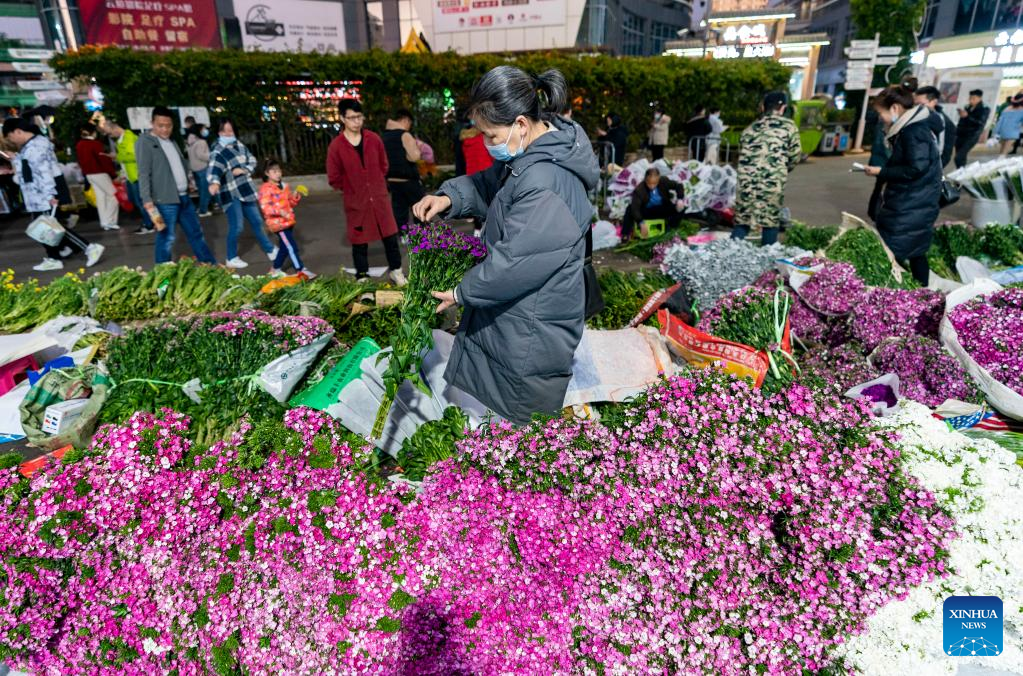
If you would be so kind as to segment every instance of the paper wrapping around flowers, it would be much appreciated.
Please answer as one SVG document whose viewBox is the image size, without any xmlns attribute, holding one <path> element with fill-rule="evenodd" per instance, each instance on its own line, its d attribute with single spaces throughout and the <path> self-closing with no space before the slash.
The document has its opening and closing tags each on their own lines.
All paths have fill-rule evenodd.
<svg viewBox="0 0 1023 676">
<path fill-rule="evenodd" d="M 609 193 L 606 202 L 612 220 L 622 220 L 630 203 L 633 191 L 643 181 L 646 170 L 651 167 L 657 168 L 661 174 L 683 185 L 685 193 L 681 201 L 685 212 L 726 209 L 734 205 L 737 181 L 736 171 L 729 165 L 710 165 L 693 160 L 676 162 L 670 166 L 662 159 L 652 163 L 644 158 L 634 162 L 614 176 L 608 187 Z"/>
<path fill-rule="evenodd" d="M 955 307 L 976 297 L 986 295 L 1001 290 L 1002 286 L 989 279 L 979 279 L 950 293 L 946 298 L 945 312 L 940 324 L 940 337 L 943 344 L 960 362 L 986 396 L 988 400 L 999 412 L 1017 420 L 1023 421 L 1023 396 L 1016 392 L 999 381 L 972 357 L 961 344 L 958 335 L 949 318 L 950 313 Z"/>
</svg>

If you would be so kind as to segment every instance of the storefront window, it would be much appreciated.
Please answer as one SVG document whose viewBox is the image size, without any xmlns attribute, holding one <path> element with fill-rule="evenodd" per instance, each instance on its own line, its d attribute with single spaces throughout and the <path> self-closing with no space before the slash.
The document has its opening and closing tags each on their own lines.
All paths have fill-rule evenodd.
<svg viewBox="0 0 1023 676">
<path fill-rule="evenodd" d="M 591 0 L 587 3 L 586 10 L 588 14 L 588 24 L 587 44 L 594 46 L 605 45 L 607 38 L 607 33 L 608 13 L 607 0 Z"/>
<path fill-rule="evenodd" d="M 987 31 L 992 30 L 999 4 L 998 0 L 960 0 L 955 25 L 955 34 Z"/>
<path fill-rule="evenodd" d="M 1001 0 L 997 8 L 994 28 L 998 29 L 1015 28 L 1020 26 L 1020 18 L 1023 11 L 1023 0 Z"/>
<path fill-rule="evenodd" d="M 622 33 L 623 37 L 623 46 L 622 51 L 624 55 L 637 56 L 645 55 L 644 45 L 645 31 L 645 19 L 625 9 L 623 12 L 624 17 Z"/>
<path fill-rule="evenodd" d="M 657 22 L 653 22 L 651 28 L 651 54 L 661 54 L 664 50 L 664 43 L 668 41 L 677 39 L 678 26 Z"/>
<path fill-rule="evenodd" d="M 939 9 L 941 3 L 940 0 L 928 0 L 925 11 L 923 26 L 920 37 L 922 39 L 933 37 Z"/>
</svg>

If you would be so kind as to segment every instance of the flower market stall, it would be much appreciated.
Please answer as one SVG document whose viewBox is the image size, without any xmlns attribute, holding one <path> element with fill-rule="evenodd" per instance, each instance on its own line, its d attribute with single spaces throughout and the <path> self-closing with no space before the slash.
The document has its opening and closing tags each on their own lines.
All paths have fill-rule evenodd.
<svg viewBox="0 0 1023 676">
<path fill-rule="evenodd" d="M 600 384 L 601 370 L 576 365 L 574 408 L 520 427 L 482 414 L 438 381 L 453 318 L 435 314 L 428 294 L 487 254 L 478 241 L 438 225 L 411 231 L 412 268 L 404 295 L 340 275 L 285 286 L 183 261 L 144 272 L 123 268 L 85 278 L 68 274 L 47 285 L 5 277 L 0 293 L 0 331 L 39 337 L 56 334 L 79 361 L 50 369 L 101 368 L 110 383 L 91 441 L 26 467 L 20 454 L 0 455 L 0 662 L 31 673 L 473 673 L 955 674 L 959 665 L 1022 673 L 1023 539 L 1023 430 L 1011 396 L 1023 397 L 1023 288 L 980 279 L 951 294 L 920 288 L 894 268 L 876 234 L 867 229 L 791 229 L 782 245 L 762 249 L 741 241 L 667 242 L 643 272 L 600 271 L 606 308 L 588 322 L 586 345 L 621 346 L 615 361 L 651 375 L 620 397 Z M 995 595 L 1005 602 L 1005 641 L 997 656 L 948 657 L 942 649 L 942 603 L 949 595 Z M 948 230 L 936 238 L 935 259 L 970 257 L 998 269 L 1023 261 L 1016 229 Z M 350 419 L 356 388 L 367 398 L 357 434 Z M 643 341 L 657 342 L 640 370 Z"/>
</svg>

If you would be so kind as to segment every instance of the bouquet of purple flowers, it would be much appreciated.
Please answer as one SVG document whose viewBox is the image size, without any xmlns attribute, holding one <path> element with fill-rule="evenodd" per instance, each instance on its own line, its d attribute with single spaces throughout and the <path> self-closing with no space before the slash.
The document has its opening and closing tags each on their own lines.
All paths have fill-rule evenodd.
<svg viewBox="0 0 1023 676">
<path fill-rule="evenodd" d="M 399 387 L 404 380 L 408 379 L 424 392 L 430 393 L 419 374 L 424 352 L 432 347 L 432 321 L 437 303 L 430 292 L 450 289 L 457 285 L 467 271 L 486 256 L 486 249 L 481 239 L 456 232 L 448 224 L 409 225 L 406 229 L 410 258 L 410 272 L 400 308 L 401 319 L 397 334 L 392 339 L 388 366 L 383 376 L 385 396 L 379 407 L 373 430 L 373 438 L 379 438 Z"/>
<path fill-rule="evenodd" d="M 1007 288 L 985 296 L 980 296 L 955 307 L 949 314 L 948 318 L 955 331 L 962 346 L 976 362 L 990 373 L 993 378 L 1023 396 L 1023 288 Z"/>
</svg>

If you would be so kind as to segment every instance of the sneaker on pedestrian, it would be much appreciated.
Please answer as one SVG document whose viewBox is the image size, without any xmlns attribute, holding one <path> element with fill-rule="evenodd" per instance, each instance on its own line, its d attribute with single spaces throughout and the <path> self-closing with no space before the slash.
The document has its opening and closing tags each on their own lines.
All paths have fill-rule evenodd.
<svg viewBox="0 0 1023 676">
<path fill-rule="evenodd" d="M 356 275 L 356 282 L 362 284 L 368 284 L 370 281 L 368 274 L 363 273 Z"/>
<path fill-rule="evenodd" d="M 389 276 L 396 286 L 403 287 L 407 284 L 407 280 L 401 269 L 394 269 L 390 271 Z"/>
<path fill-rule="evenodd" d="M 198 214 L 198 217 L 203 218 L 212 216 L 212 212 L 208 210 Z"/>
<path fill-rule="evenodd" d="M 67 258 L 72 254 L 73 250 L 68 246 L 64 246 L 59 252 L 60 258 Z"/>
<path fill-rule="evenodd" d="M 243 260 L 240 257 L 236 256 L 226 261 L 226 265 L 229 267 L 239 269 L 248 267 L 248 263 Z"/>
<path fill-rule="evenodd" d="M 80 219 L 79 214 L 71 214 L 68 218 L 64 229 L 74 229 L 78 223 Z"/>
<path fill-rule="evenodd" d="M 279 248 L 275 246 L 272 250 L 272 251 L 266 254 L 269 260 L 273 261 L 276 258 L 279 251 Z"/>
<path fill-rule="evenodd" d="M 33 270 L 38 271 L 50 271 L 63 269 L 64 266 L 62 261 L 53 258 L 45 257 L 41 263 L 33 266 Z"/>
<path fill-rule="evenodd" d="M 135 232 L 136 235 L 146 235 L 151 234 L 155 232 L 155 228 L 151 227 L 140 226 Z"/>
<path fill-rule="evenodd" d="M 91 267 L 99 261 L 105 249 L 103 245 L 92 243 L 85 248 L 86 260 L 86 267 Z"/>
<path fill-rule="evenodd" d="M 271 268 L 269 275 L 272 278 L 278 278 L 283 277 L 287 274 L 283 270 L 275 268 Z"/>
<path fill-rule="evenodd" d="M 318 276 L 316 273 L 304 268 L 296 273 L 303 278 L 308 281 L 314 279 Z"/>
<path fill-rule="evenodd" d="M 101 228 L 104 230 L 110 231 L 119 230 L 120 228 L 121 227 L 117 224 L 101 224 Z"/>
</svg>

